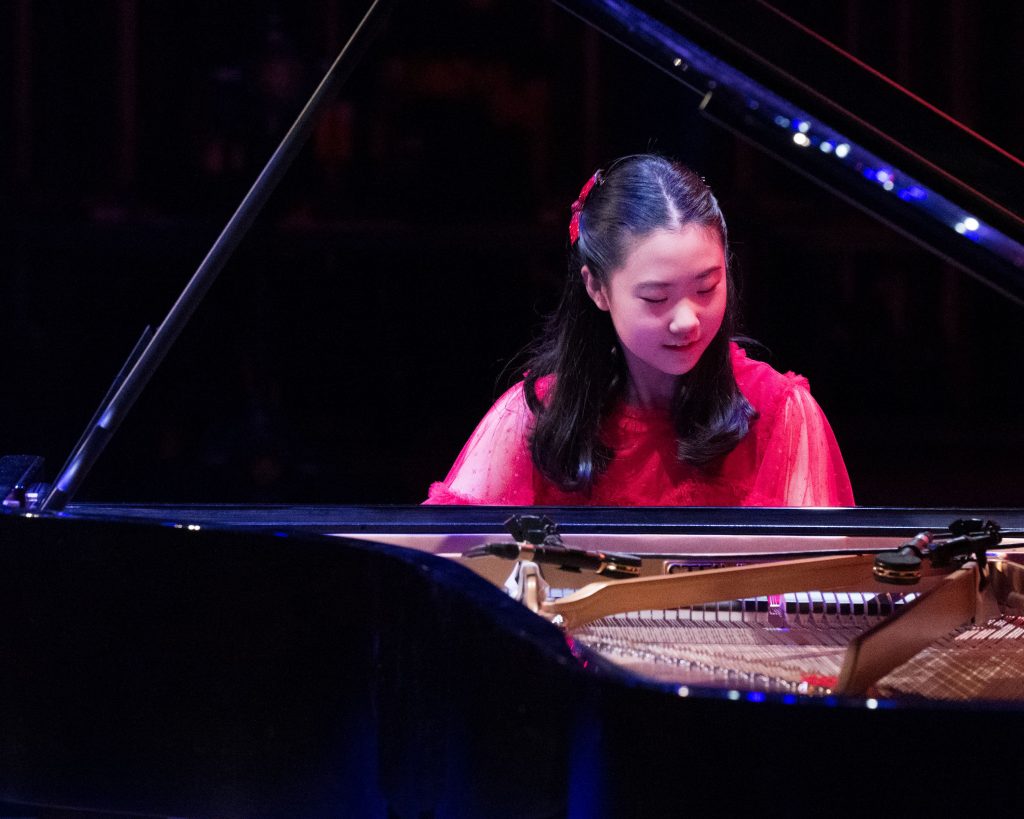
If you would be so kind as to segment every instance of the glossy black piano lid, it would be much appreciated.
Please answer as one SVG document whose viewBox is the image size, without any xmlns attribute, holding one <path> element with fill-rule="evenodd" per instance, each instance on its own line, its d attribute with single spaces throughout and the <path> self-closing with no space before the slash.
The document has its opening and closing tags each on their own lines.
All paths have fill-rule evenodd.
<svg viewBox="0 0 1024 819">
<path fill-rule="evenodd" d="M 386 546 L 323 539 L 49 518 L 26 518 L 0 512 L 0 801 L 179 816 L 418 816 L 433 809 L 458 815 L 555 815 L 564 803 L 570 707 L 579 684 L 572 655 L 558 631 L 453 562 Z M 505 794 L 509 762 L 502 749 L 535 761 L 531 788 Z"/>
<path fill-rule="evenodd" d="M 614 0 L 559 0 L 562 4 L 694 91 L 704 114 L 1019 302 L 1024 301 L 1024 163 L 766 3 L 754 0 L 723 4 L 708 0 L 641 0 L 631 3 Z"/>
</svg>

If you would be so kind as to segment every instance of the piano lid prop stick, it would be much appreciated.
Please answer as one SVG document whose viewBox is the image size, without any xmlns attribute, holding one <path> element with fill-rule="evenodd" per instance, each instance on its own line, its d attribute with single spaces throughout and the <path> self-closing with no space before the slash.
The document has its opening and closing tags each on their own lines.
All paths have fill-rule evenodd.
<svg viewBox="0 0 1024 819">
<path fill-rule="evenodd" d="M 383 27 L 384 11 L 389 10 L 393 0 L 375 0 L 272 155 L 155 333 L 138 356 L 110 399 L 98 414 L 99 418 L 85 433 L 80 448 L 41 505 L 41 511 L 59 512 L 71 499 L 87 473 L 141 393 L 241 240 L 305 143 L 317 120 L 355 66 L 375 34 Z"/>
</svg>

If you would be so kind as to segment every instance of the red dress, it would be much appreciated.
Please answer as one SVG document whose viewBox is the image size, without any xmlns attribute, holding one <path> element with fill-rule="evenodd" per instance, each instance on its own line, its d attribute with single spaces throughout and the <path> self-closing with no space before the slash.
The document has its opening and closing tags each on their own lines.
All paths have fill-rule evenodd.
<svg viewBox="0 0 1024 819">
<path fill-rule="evenodd" d="M 732 451 L 709 467 L 696 468 L 676 459 L 676 436 L 667 412 L 620 404 L 607 419 L 604 435 L 614 452 L 613 460 L 588 493 L 562 491 L 541 475 L 532 462 L 527 441 L 533 417 L 525 402 L 523 382 L 516 384 L 495 403 L 470 437 L 445 480 L 430 485 L 428 504 L 659 506 L 854 506 L 852 489 L 835 437 L 821 409 L 811 396 L 806 379 L 792 373 L 780 374 L 763 362 L 752 360 L 734 344 L 730 349 L 737 386 L 758 413 L 748 433 Z M 543 393 L 544 379 L 538 383 L 538 393 Z"/>
</svg>

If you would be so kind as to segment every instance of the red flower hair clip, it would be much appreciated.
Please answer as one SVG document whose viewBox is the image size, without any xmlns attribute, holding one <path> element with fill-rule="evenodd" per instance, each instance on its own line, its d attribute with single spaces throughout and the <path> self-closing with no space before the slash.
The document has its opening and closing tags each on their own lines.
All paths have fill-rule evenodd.
<svg viewBox="0 0 1024 819">
<path fill-rule="evenodd" d="M 578 197 L 571 206 L 571 217 L 569 225 L 569 230 L 570 244 L 575 244 L 579 236 L 579 218 L 584 205 L 591 191 L 594 187 L 602 184 L 604 180 L 602 173 L 599 169 L 593 175 L 583 186 Z"/>
</svg>

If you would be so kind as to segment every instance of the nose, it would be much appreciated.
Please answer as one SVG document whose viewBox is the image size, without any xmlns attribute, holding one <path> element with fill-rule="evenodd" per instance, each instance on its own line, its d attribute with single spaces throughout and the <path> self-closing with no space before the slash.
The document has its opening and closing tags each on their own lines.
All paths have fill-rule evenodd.
<svg viewBox="0 0 1024 819">
<path fill-rule="evenodd" d="M 674 335 L 689 336 L 695 333 L 699 328 L 699 321 L 697 313 L 689 302 L 684 300 L 678 304 L 672 314 L 669 325 L 669 331 Z"/>
</svg>

